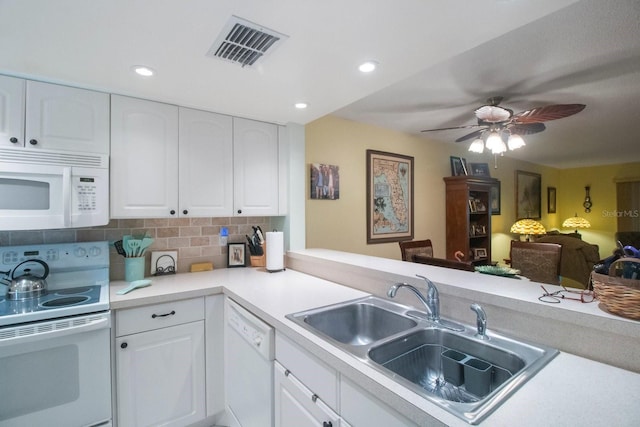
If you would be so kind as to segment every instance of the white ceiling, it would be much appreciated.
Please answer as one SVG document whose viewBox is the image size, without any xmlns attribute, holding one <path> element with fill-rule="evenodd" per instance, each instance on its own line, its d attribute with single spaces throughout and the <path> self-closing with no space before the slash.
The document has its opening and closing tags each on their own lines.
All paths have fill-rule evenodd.
<svg viewBox="0 0 640 427">
<path fill-rule="evenodd" d="M 527 138 L 528 145 L 520 152 L 533 162 L 562 166 L 639 160 L 640 152 L 634 145 L 640 130 L 639 109 L 640 8 L 638 0 L 618 0 L 614 2 L 563 0 L 322 0 L 0 0 L 0 73 L 113 92 L 271 122 L 304 124 L 330 113 L 419 135 L 421 129 L 473 123 L 473 111 L 489 96 L 504 95 L 503 105 L 517 111 L 551 103 L 586 103 L 588 108 L 578 115 L 548 124 L 547 131 Z M 277 49 L 251 69 L 204 56 L 232 14 L 290 36 Z M 381 67 L 372 75 L 360 75 L 356 65 L 367 59 L 377 60 Z M 142 63 L 158 71 L 154 78 L 138 78 L 129 68 Z M 465 133 L 453 131 L 428 134 L 428 138 L 451 142 Z M 300 112 L 292 106 L 296 101 L 308 102 L 309 108 Z"/>
</svg>

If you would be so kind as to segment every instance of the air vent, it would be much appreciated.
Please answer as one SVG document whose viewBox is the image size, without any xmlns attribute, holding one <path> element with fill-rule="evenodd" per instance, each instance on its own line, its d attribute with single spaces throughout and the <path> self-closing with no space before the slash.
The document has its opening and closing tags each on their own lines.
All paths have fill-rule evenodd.
<svg viewBox="0 0 640 427">
<path fill-rule="evenodd" d="M 232 16 L 216 41 L 207 52 L 206 56 L 217 58 L 239 64 L 243 67 L 253 65 L 267 54 L 272 52 L 287 36 L 261 26 L 238 17 Z"/>
</svg>

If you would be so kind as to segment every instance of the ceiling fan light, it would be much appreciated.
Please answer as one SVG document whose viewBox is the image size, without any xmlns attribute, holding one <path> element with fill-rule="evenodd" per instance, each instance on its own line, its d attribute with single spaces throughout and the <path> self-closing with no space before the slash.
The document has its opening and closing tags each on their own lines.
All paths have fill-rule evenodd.
<svg viewBox="0 0 640 427">
<path fill-rule="evenodd" d="M 508 142 L 508 146 L 509 150 L 514 150 L 522 147 L 526 145 L 522 137 L 521 136 L 516 134 L 513 134 L 509 136 Z"/>
<path fill-rule="evenodd" d="M 503 153 L 507 151 L 507 146 L 501 138 L 497 143 L 496 142 L 492 148 L 491 147 L 492 154 L 499 154 Z"/>
<path fill-rule="evenodd" d="M 498 132 L 492 131 L 487 138 L 486 143 L 486 148 L 493 151 L 495 146 L 496 148 L 500 143 L 504 144 Z"/>
<path fill-rule="evenodd" d="M 476 138 L 471 144 L 468 150 L 468 151 L 477 153 L 481 154 L 484 150 L 484 142 L 481 138 Z"/>
</svg>

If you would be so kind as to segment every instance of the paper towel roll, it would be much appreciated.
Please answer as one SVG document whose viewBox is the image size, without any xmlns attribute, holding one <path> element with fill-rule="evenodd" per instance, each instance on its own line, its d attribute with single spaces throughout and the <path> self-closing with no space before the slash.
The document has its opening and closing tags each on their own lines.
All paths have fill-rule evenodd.
<svg viewBox="0 0 640 427">
<path fill-rule="evenodd" d="M 277 232 L 266 232 L 266 271 L 272 272 L 284 270 L 284 239 L 283 232 Z"/>
</svg>

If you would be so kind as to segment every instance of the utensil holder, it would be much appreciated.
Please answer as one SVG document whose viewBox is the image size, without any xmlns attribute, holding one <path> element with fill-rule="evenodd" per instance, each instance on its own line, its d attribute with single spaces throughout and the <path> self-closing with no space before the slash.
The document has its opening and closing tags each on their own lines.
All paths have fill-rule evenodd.
<svg viewBox="0 0 640 427">
<path fill-rule="evenodd" d="M 140 280 L 144 278 L 145 266 L 145 257 L 126 257 L 125 260 L 125 279 L 128 283 L 136 280 Z"/>
<path fill-rule="evenodd" d="M 453 385 L 460 386 L 464 381 L 464 375 L 463 360 L 467 358 L 467 355 L 450 349 L 442 352 L 442 366 L 443 376 L 446 381 Z"/>
<path fill-rule="evenodd" d="M 466 390 L 471 393 L 479 397 L 483 397 L 489 393 L 491 384 L 492 365 L 484 360 L 472 358 L 464 362 L 464 379 Z"/>
</svg>

